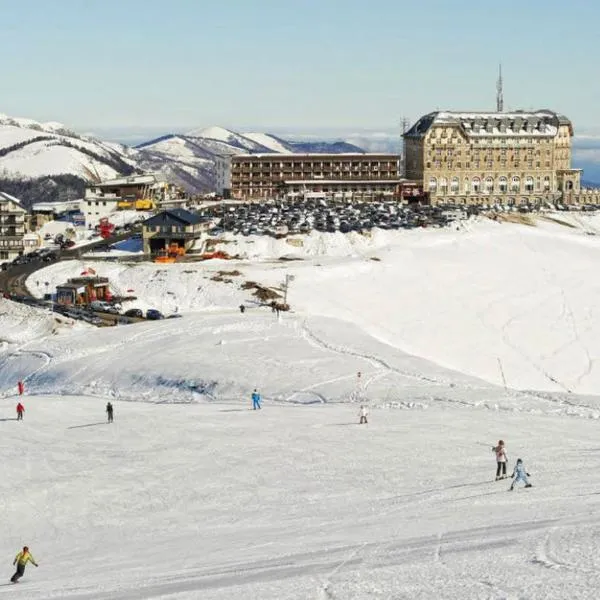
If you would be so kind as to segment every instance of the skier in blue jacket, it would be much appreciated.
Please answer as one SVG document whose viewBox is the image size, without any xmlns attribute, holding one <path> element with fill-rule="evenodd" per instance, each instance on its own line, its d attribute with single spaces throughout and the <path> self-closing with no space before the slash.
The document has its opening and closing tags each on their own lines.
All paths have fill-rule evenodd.
<svg viewBox="0 0 600 600">
<path fill-rule="evenodd" d="M 513 479 L 509 492 L 513 490 L 515 483 L 522 481 L 527 489 L 533 486 L 532 485 L 527 478 L 531 475 L 526 472 L 522 459 L 518 458 L 512 475 Z"/>
<path fill-rule="evenodd" d="M 257 391 L 255 388 L 252 394 L 253 410 L 260 409 L 261 409 L 260 401 L 261 399 L 260 395 Z"/>
</svg>

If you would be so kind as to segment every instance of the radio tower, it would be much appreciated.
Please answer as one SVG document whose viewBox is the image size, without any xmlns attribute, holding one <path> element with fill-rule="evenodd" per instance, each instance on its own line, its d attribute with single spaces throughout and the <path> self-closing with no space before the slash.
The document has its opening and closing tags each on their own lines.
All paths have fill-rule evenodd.
<svg viewBox="0 0 600 600">
<path fill-rule="evenodd" d="M 410 125 L 410 121 L 406 117 L 402 117 L 401 122 L 401 128 L 402 132 L 401 137 L 401 147 L 400 170 L 400 176 L 405 178 L 405 148 L 404 135 L 408 130 Z"/>
<path fill-rule="evenodd" d="M 496 108 L 499 113 L 503 112 L 503 85 L 501 65 L 500 63 L 499 68 L 499 74 L 496 86 L 497 91 L 496 100 L 496 104 L 497 104 Z"/>
</svg>

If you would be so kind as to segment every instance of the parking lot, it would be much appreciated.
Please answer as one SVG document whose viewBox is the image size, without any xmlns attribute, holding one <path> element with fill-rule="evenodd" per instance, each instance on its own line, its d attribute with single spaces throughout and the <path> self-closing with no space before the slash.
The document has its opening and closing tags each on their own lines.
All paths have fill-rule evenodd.
<svg viewBox="0 0 600 600">
<path fill-rule="evenodd" d="M 523 213 L 556 210 L 566 210 L 570 208 L 560 205 L 478 206 L 450 205 L 426 206 L 416 205 L 404 205 L 394 200 L 370 201 L 346 201 L 303 199 L 294 200 L 239 204 L 234 205 L 222 204 L 204 210 L 204 214 L 214 217 L 215 225 L 208 233 L 215 235 L 225 232 L 244 235 L 268 235 L 280 237 L 290 234 L 307 234 L 314 230 L 325 232 L 362 232 L 376 227 L 382 229 L 410 229 L 418 227 L 443 227 L 472 215 L 493 212 L 497 213 L 516 212 Z M 596 210 L 600 207 L 585 207 L 581 210 Z"/>
</svg>

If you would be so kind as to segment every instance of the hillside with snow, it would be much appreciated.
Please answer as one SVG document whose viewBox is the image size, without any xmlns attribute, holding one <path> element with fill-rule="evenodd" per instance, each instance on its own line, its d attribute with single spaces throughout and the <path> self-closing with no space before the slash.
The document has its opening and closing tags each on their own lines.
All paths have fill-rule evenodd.
<svg viewBox="0 0 600 600">
<path fill-rule="evenodd" d="M 341 142 L 288 142 L 273 135 L 260 133 L 240 134 L 221 127 L 212 127 L 194 130 L 184 134 L 168 134 L 141 144 L 133 148 L 76 133 L 60 123 L 43 123 L 28 119 L 0 115 L 0 188 L 20 198 L 26 206 L 35 201 L 51 201 L 66 197 L 75 198 L 82 196 L 86 183 L 134 173 L 154 172 L 194 194 L 214 192 L 217 186 L 216 162 L 223 157 L 241 153 L 279 152 L 285 154 L 296 152 L 329 152 L 362 151 L 358 148 Z"/>
<path fill-rule="evenodd" d="M 258 282 L 280 291 L 286 273 L 295 276 L 288 298 L 298 314 L 313 314 L 350 321 L 383 343 L 456 371 L 512 388 L 594 394 L 600 387 L 600 366 L 595 358 L 600 354 L 600 310 L 596 306 L 600 286 L 592 275 L 600 255 L 600 216 L 558 214 L 538 217 L 536 227 L 474 218 L 456 229 L 420 229 L 408 231 L 374 230 L 371 235 L 318 233 L 278 240 L 265 236 L 226 236 L 216 248 L 241 257 L 240 261 L 215 261 L 166 265 L 144 264 L 114 264 L 67 261 L 45 268 L 42 276 L 53 286 L 93 265 L 97 272 L 110 277 L 115 293 L 122 296 L 126 290 L 140 298 L 131 307 L 156 308 L 166 313 L 234 309 L 242 302 L 252 302 L 253 295 L 241 285 L 246 281 Z M 219 275 L 219 271 L 240 271 L 233 276 Z"/>
<path fill-rule="evenodd" d="M 70 327 L 48 313 L 0 299 L 0 331 L 9 333 L 0 347 L 0 428 L 4 444 L 0 552 L 9 559 L 26 543 L 41 566 L 29 565 L 19 586 L 0 585 L 0 598 L 23 600 L 196 600 L 313 600 L 525 598 L 535 600 L 595 597 L 598 584 L 600 457 L 598 450 L 600 304 L 594 269 L 600 257 L 600 217 L 593 215 L 543 215 L 529 225 L 473 219 L 457 229 L 372 232 L 371 236 L 314 233 L 293 241 L 228 236 L 222 246 L 241 259 L 163 265 L 68 261 L 51 265 L 26 281 L 32 292 L 41 295 L 35 276 L 54 285 L 90 266 L 110 278 L 113 291 L 138 297 L 125 306 L 155 307 L 182 317 L 100 329 Z M 510 472 L 520 456 L 534 486 L 509 491 L 510 480 L 494 481 L 496 463 L 492 448 L 499 438 L 506 440 Z M 292 311 L 277 315 L 257 299 L 249 282 L 259 283 L 281 295 L 285 275 L 294 275 L 287 292 Z M 25 421 L 15 422 L 16 381 L 25 383 Z M 262 410 L 251 410 L 250 395 L 255 387 L 262 393 Z M 115 406 L 115 423 L 106 424 L 106 402 Z M 368 408 L 368 425 L 358 425 L 359 406 Z"/>
<path fill-rule="evenodd" d="M 133 170 L 133 165 L 125 158 L 122 148 L 77 134 L 67 129 L 64 125 L 57 123 L 39 123 L 30 119 L 11 118 L 0 114 L 0 169 L 6 177 L 34 178 L 43 176 L 64 175 L 72 175 L 86 179 L 107 178 Z"/>
</svg>

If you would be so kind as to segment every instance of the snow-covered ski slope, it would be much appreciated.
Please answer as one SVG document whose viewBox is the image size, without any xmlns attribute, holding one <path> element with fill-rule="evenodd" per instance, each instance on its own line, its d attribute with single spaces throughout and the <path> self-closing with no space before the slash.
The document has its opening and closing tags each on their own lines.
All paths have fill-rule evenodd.
<svg viewBox="0 0 600 600">
<path fill-rule="evenodd" d="M 100 274 L 109 276 L 119 294 L 128 289 L 141 300 L 132 306 L 159 308 L 165 313 L 236 307 L 251 295 L 239 286 L 248 280 L 279 287 L 287 274 L 296 276 L 289 289 L 289 300 L 297 313 L 328 316 L 352 322 L 387 344 L 445 366 L 507 387 L 595 394 L 600 387 L 600 282 L 595 274 L 600 260 L 600 236 L 590 234 L 600 230 L 600 216 L 553 215 L 537 221 L 537 227 L 484 220 L 462 223 L 457 230 L 374 231 L 372 236 L 314 233 L 300 240 L 302 247 L 268 237 L 242 236 L 220 247 L 231 254 L 239 254 L 250 259 L 239 263 L 228 261 L 174 265 L 108 265 L 104 263 L 62 262 L 43 271 L 45 279 L 55 286 L 91 264 Z M 210 279 L 219 271 L 237 269 L 242 275 L 230 277 L 232 283 L 219 283 Z M 279 261 L 281 257 L 304 259 L 295 261 Z M 550 219 L 558 219 L 573 226 L 561 225 Z"/>
<path fill-rule="evenodd" d="M 412 232 L 402 237 L 385 231 L 343 253 L 340 239 L 323 237 L 318 244 L 340 247 L 335 258 L 291 246 L 305 261 L 282 262 L 266 251 L 262 261 L 192 265 L 109 265 L 106 272 L 124 288 L 135 289 L 139 304 L 173 311 L 175 302 L 184 317 L 100 330 L 51 327 L 46 314 L 30 321 L 9 302 L 0 300 L 1 326 L 18 322 L 22 334 L 6 341 L 0 357 L 0 435 L 4 458 L 0 489 L 0 555 L 5 557 L 7 584 L 13 555 L 27 543 L 41 567 L 28 567 L 21 585 L 0 587 L 0 598 L 28 600 L 243 599 L 535 599 L 596 598 L 600 579 L 600 431 L 600 399 L 590 383 L 584 396 L 541 382 L 530 391 L 506 389 L 485 372 L 454 367 L 470 358 L 468 338 L 484 353 L 480 327 L 491 340 L 507 318 L 527 311 L 536 328 L 507 328 L 513 345 L 526 342 L 532 358 L 548 348 L 547 337 L 534 344 L 544 321 L 566 348 L 585 343 L 594 365 L 594 336 L 567 345 L 574 331 L 560 324 L 572 317 L 579 333 L 595 331 L 598 302 L 593 280 L 597 237 L 549 223 L 539 227 L 474 223 L 459 231 Z M 295 312 L 276 315 L 252 304 L 250 293 L 239 288 L 242 281 L 280 282 L 286 273 L 296 275 L 288 294 Z M 508 492 L 509 480 L 494 482 L 495 463 L 491 447 L 500 437 L 506 441 L 511 471 L 517 457 L 522 457 L 534 487 Z M 531 381 L 530 361 L 511 363 L 503 356 L 507 381 Z M 439 324 L 425 351 L 410 355 L 401 348 L 407 342 L 425 345 L 425 334 L 407 324 L 420 318 L 425 330 Z M 13 421 L 17 380 L 25 380 L 25 421 Z M 68 275 L 66 264 L 52 266 L 39 275 L 52 282 Z M 264 395 L 263 410 L 251 411 L 249 394 L 256 385 Z M 552 315 L 550 299 L 564 293 L 569 310 Z M 470 309 L 478 297 L 486 319 L 477 328 Z M 437 351 L 452 343 L 455 362 L 436 360 Z M 219 270 L 239 270 L 230 284 L 212 279 Z M 104 406 L 110 398 L 115 407 L 115 424 L 105 424 Z M 575 371 L 579 354 L 565 350 L 562 362 Z M 357 425 L 361 403 L 369 405 L 369 425 Z M 536 283 L 539 303 L 548 310 L 533 310 Z M 550 373 L 559 382 L 566 372 L 555 367 Z M 236 307 L 242 300 L 249 305 L 244 315 Z M 443 306 L 448 323 L 433 308 Z"/>
</svg>

